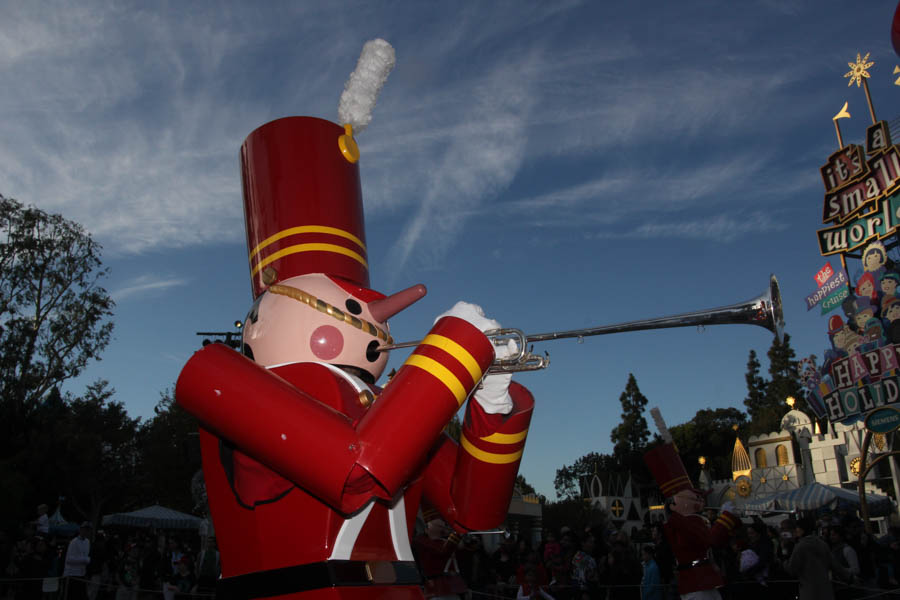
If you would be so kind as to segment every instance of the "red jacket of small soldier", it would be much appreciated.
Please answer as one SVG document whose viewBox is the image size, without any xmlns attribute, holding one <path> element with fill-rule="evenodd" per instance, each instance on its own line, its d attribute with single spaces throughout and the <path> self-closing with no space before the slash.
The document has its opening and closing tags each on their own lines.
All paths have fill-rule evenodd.
<svg viewBox="0 0 900 600">
<path fill-rule="evenodd" d="M 663 438 L 670 440 L 645 453 L 644 459 L 658 485 L 663 496 L 670 499 L 668 519 L 664 526 L 665 534 L 677 562 L 678 592 L 684 600 L 721 600 L 717 588 L 725 584 L 717 567 L 711 562 L 710 549 L 725 545 L 730 533 L 740 525 L 739 519 L 729 511 L 730 503 L 723 505 L 721 514 L 712 525 L 699 513 L 704 505 L 704 493 L 693 486 L 681 459 L 658 410 L 654 408 L 651 412 Z"/>
<path fill-rule="evenodd" d="M 664 527 L 665 533 L 676 559 L 678 570 L 677 576 L 679 593 L 683 595 L 704 590 L 710 590 L 723 586 L 725 582 L 717 567 L 710 560 L 709 553 L 710 549 L 724 546 L 727 542 L 730 534 L 739 524 L 738 519 L 728 512 L 722 513 L 712 525 L 701 514 L 682 514 L 672 510 Z"/>
<path fill-rule="evenodd" d="M 189 359 L 177 382 L 176 400 L 200 421 L 204 477 L 221 556 L 222 578 L 217 593 L 232 599 L 290 596 L 310 598 L 422 598 L 420 579 L 409 544 L 419 500 L 425 497 L 458 532 L 496 527 L 505 518 L 533 407 L 532 395 L 505 375 L 483 376 L 498 352 L 482 331 L 499 327 L 475 306 L 461 303 L 442 315 L 383 389 L 374 385 L 387 364 L 387 353 L 375 350 L 391 340 L 387 319 L 425 295 L 421 284 L 387 297 L 369 288 L 357 168 L 338 139 L 351 133 L 325 120 L 297 117 L 268 123 L 249 136 L 242 152 L 248 243 L 255 300 L 243 328 L 243 355 L 219 344 L 209 345 Z M 469 396 L 459 446 L 442 432 Z M 296 168 L 311 162 L 315 168 Z"/>
</svg>

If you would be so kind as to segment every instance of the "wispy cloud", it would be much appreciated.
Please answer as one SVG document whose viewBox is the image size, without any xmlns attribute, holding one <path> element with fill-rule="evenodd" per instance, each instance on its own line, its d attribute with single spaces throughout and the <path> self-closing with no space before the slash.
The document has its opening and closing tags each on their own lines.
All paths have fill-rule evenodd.
<svg viewBox="0 0 900 600">
<path fill-rule="evenodd" d="M 401 234 L 390 253 L 398 267 L 414 260 L 425 268 L 441 262 L 473 214 L 485 215 L 484 206 L 536 169 L 546 170 L 544 181 L 526 200 L 502 205 L 508 210 L 528 208 L 539 222 L 578 228 L 586 220 L 616 220 L 636 209 L 677 210 L 728 193 L 729 180 L 766 168 L 759 155 L 775 163 L 795 149 L 769 147 L 759 125 L 793 131 L 817 103 L 814 86 L 804 86 L 806 63 L 783 60 L 787 53 L 816 43 L 800 33 L 772 46 L 748 42 L 772 29 L 764 18 L 744 19 L 704 4 L 655 7 L 658 27 L 627 5 L 598 8 L 591 2 L 486 4 L 453 10 L 454 28 L 421 17 L 431 10 L 413 5 L 391 15 L 367 3 L 350 1 L 339 6 L 278 5 L 265 11 L 235 3 L 213 8 L 173 5 L 157 9 L 86 1 L 55 12 L 25 3 L 9 6 L 0 25 L 0 176 L 3 193 L 81 221 L 113 255 L 243 238 L 237 152 L 244 137 L 263 122 L 292 113 L 334 118 L 340 89 L 366 39 L 381 34 L 397 46 L 398 64 L 376 109 L 374 124 L 360 139 L 367 214 L 404 219 Z M 553 163 L 577 163 L 597 178 L 553 178 Z M 707 155 L 712 147 L 732 157 L 707 166 L 689 164 L 692 153 Z M 720 25 L 732 27 L 736 19 L 747 25 L 726 35 Z"/>
<path fill-rule="evenodd" d="M 143 275 L 125 282 L 122 286 L 111 291 L 110 295 L 116 302 L 120 302 L 129 298 L 140 295 L 151 294 L 177 287 L 183 286 L 188 284 L 188 280 L 182 278 L 162 277 L 155 275 Z"/>
<path fill-rule="evenodd" d="M 586 237 L 598 239 L 650 239 L 675 238 L 710 241 L 722 243 L 732 242 L 747 235 L 762 234 L 784 231 L 789 227 L 787 223 L 775 219 L 767 213 L 751 212 L 746 214 L 720 214 L 715 216 L 677 222 L 669 220 L 664 223 L 646 223 L 625 231 L 614 231 L 606 230 L 590 234 Z"/>
</svg>

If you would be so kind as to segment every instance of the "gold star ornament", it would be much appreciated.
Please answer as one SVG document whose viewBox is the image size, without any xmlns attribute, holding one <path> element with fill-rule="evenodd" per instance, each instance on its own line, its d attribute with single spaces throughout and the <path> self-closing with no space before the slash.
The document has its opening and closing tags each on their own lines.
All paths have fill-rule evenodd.
<svg viewBox="0 0 900 600">
<path fill-rule="evenodd" d="M 843 76 L 849 78 L 848 87 L 855 82 L 859 88 L 863 78 L 869 79 L 870 75 L 867 70 L 873 66 L 874 62 L 868 60 L 871 53 L 867 53 L 862 59 L 859 52 L 855 63 L 851 62 L 847 64 L 852 69 Z"/>
</svg>

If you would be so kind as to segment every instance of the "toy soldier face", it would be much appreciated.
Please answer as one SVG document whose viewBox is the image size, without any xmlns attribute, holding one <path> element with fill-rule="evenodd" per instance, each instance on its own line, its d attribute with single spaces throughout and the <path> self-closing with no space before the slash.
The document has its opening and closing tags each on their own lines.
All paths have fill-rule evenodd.
<svg viewBox="0 0 900 600">
<path fill-rule="evenodd" d="M 684 515 L 697 513 L 703 508 L 704 502 L 702 496 L 692 490 L 682 490 L 675 494 L 673 509 L 677 512 Z"/>
<path fill-rule="evenodd" d="M 374 348 L 387 342 L 376 334 L 380 331 L 385 336 L 390 332 L 387 323 L 376 321 L 369 311 L 366 303 L 353 296 L 322 274 L 306 274 L 282 281 L 265 292 L 243 329 L 243 341 L 250 349 L 255 362 L 268 367 L 303 362 L 322 362 L 344 367 L 371 383 L 375 382 L 386 366 L 389 354 L 375 352 Z"/>
</svg>

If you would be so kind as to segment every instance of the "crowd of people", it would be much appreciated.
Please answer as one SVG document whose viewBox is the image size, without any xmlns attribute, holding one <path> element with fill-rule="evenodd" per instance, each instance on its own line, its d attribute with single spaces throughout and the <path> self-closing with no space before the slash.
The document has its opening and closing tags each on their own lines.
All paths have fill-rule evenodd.
<svg viewBox="0 0 900 600">
<path fill-rule="evenodd" d="M 447 526 L 437 519 L 430 520 L 412 543 L 430 595 L 507 598 L 521 600 L 666 600 L 677 598 L 678 567 L 666 539 L 662 523 L 654 523 L 632 539 L 625 531 L 602 525 L 575 532 L 567 526 L 556 532 L 545 530 L 540 543 L 532 546 L 525 538 L 506 538 L 490 553 L 479 535 L 447 538 Z M 1 600 L 160 600 L 212 598 L 220 570 L 214 537 L 130 530 L 95 531 L 85 522 L 71 539 L 49 533 L 40 519 L 24 526 L 17 540 L 0 532 Z M 785 517 L 775 526 L 756 519 L 737 530 L 727 546 L 713 550 L 713 558 L 727 584 L 719 591 L 725 600 L 765 599 L 836 600 L 870 598 L 900 588 L 900 528 L 891 528 L 888 534 L 877 538 L 865 532 L 861 521 L 844 513 L 810 518 Z M 434 585 L 448 577 L 448 586 Z"/>
<path fill-rule="evenodd" d="M 196 533 L 152 533 L 146 530 L 127 529 L 94 531 L 90 522 L 83 523 L 74 537 L 57 534 L 44 527 L 40 517 L 36 522 L 25 524 L 16 539 L 0 530 L 0 564 L 4 568 L 0 577 L 0 599 L 7 600 L 157 600 L 212 597 L 220 570 L 219 557 L 213 536 L 202 538 Z"/>
<path fill-rule="evenodd" d="M 478 595 L 533 600 L 666 600 L 678 598 L 677 581 L 679 569 L 660 523 L 655 523 L 631 540 L 626 532 L 606 527 L 592 527 L 578 533 L 565 526 L 557 533 L 545 531 L 541 542 L 534 547 L 523 539 L 507 541 L 490 554 L 477 538 L 462 539 L 455 555 L 460 574 L 476 600 Z M 747 519 L 725 547 L 714 549 L 712 558 L 727 582 L 719 591 L 724 600 L 766 599 L 843 600 L 879 597 L 894 592 L 900 596 L 900 528 L 892 527 L 887 535 L 876 537 L 866 533 L 861 521 L 844 513 L 814 517 L 785 517 L 776 524 Z"/>
</svg>

